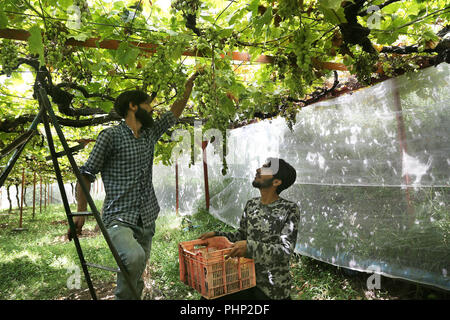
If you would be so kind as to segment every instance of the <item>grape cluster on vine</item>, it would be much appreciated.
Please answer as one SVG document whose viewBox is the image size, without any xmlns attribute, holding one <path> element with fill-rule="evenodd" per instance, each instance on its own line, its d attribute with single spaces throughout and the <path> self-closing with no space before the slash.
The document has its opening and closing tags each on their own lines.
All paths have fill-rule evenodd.
<svg viewBox="0 0 450 320">
<path fill-rule="evenodd" d="M 377 53 L 368 53 L 364 51 L 359 52 L 361 53 L 355 55 L 354 63 L 351 67 L 351 71 L 355 74 L 359 82 L 368 86 L 371 82 L 373 72 L 376 71 L 376 64 L 378 60 L 379 56 Z"/>
<path fill-rule="evenodd" d="M 283 81 L 290 91 L 290 95 L 299 97 L 299 98 L 304 96 L 305 92 L 304 88 L 311 85 L 315 78 L 312 61 L 311 50 L 312 38 L 310 30 L 307 28 L 301 28 L 294 32 L 292 51 L 289 55 L 278 54 L 274 62 L 274 68 L 278 76 L 279 80 Z"/>
<path fill-rule="evenodd" d="M 176 10 L 181 11 L 185 14 L 195 15 L 197 12 L 200 6 L 200 0 L 173 0 L 170 6 Z"/>
<path fill-rule="evenodd" d="M 80 14 L 81 16 L 79 17 L 81 21 L 80 21 L 82 24 L 91 19 L 91 15 L 87 1 L 88 0 L 74 0 L 72 4 L 80 10 Z"/>
<path fill-rule="evenodd" d="M 230 113 L 225 111 L 224 108 L 223 102 L 230 99 L 227 95 L 227 88 L 217 86 L 218 78 L 222 77 L 218 72 L 214 72 L 213 68 L 206 68 L 195 80 L 194 85 L 194 89 L 196 92 L 196 98 L 198 105 L 197 107 L 199 116 L 207 120 L 205 127 L 206 129 L 213 128 L 225 131 L 230 123 Z M 221 83 L 225 83 L 225 77 L 219 81 Z"/>
<path fill-rule="evenodd" d="M 2 72 L 6 74 L 9 77 L 12 73 L 15 67 L 17 67 L 19 57 L 18 54 L 18 50 L 16 44 L 11 40 L 7 39 L 3 39 L 1 42 L 0 51 L 0 64 L 2 67 Z"/>
<path fill-rule="evenodd" d="M 155 54 L 149 59 L 143 62 L 143 65 L 141 73 L 143 80 L 143 89 L 147 90 L 150 86 L 150 91 L 157 91 L 159 95 L 168 98 L 174 98 L 173 93 L 174 89 L 176 92 L 176 96 L 183 95 L 184 85 L 187 78 L 184 66 L 176 63 L 179 57 L 176 52 L 180 53 L 187 46 L 186 41 L 178 39 L 171 39 L 163 45 L 159 46 Z"/>
<path fill-rule="evenodd" d="M 58 69 L 64 66 L 63 62 L 69 51 L 65 44 L 67 40 L 67 36 L 68 32 L 64 25 L 58 22 L 50 24 L 48 24 L 46 31 L 43 38 L 44 44 L 44 52 L 47 65 L 52 67 L 54 69 Z"/>
<path fill-rule="evenodd" d="M 308 85 L 312 84 L 313 78 L 312 67 L 311 50 L 310 52 L 312 42 L 311 37 L 311 33 L 309 28 L 301 28 L 294 33 L 294 46 L 293 51 L 296 56 L 296 62 L 297 66 L 301 69 L 303 78 Z"/>
</svg>

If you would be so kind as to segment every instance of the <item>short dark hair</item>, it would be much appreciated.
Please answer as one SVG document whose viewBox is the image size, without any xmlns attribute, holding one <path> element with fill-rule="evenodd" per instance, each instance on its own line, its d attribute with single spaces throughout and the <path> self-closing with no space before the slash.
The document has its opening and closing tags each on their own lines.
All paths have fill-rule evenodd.
<svg viewBox="0 0 450 320">
<path fill-rule="evenodd" d="M 127 115 L 129 107 L 129 103 L 132 101 L 133 105 L 138 105 L 147 101 L 150 99 L 150 96 L 146 93 L 142 91 L 138 90 L 132 90 L 130 91 L 126 91 L 120 94 L 116 99 L 114 103 L 114 109 L 117 113 L 119 115 L 124 119 Z"/>
<path fill-rule="evenodd" d="M 275 168 L 276 172 L 273 177 L 282 181 L 282 183 L 278 186 L 276 190 L 277 194 L 280 194 L 284 190 L 290 187 L 295 182 L 296 178 L 296 170 L 288 163 L 285 160 L 277 158 L 267 158 L 266 163 Z"/>
</svg>

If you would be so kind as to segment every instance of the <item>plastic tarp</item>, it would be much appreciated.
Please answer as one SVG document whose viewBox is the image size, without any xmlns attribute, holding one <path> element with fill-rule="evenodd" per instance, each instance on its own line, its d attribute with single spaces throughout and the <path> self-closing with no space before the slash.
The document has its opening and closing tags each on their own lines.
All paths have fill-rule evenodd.
<svg viewBox="0 0 450 320">
<path fill-rule="evenodd" d="M 450 74 L 447 63 L 414 73 L 407 74 L 343 96 L 306 107 L 298 112 L 294 126 L 291 131 L 283 118 L 263 121 L 230 131 L 227 141 L 228 151 L 227 157 L 228 173 L 223 177 L 219 148 L 214 148 L 214 143 L 206 148 L 211 199 L 210 212 L 227 224 L 237 227 L 246 201 L 260 194 L 251 184 L 257 170 L 268 156 L 282 157 L 297 169 L 297 180 L 293 186 L 282 192 L 281 196 L 298 204 L 301 211 L 296 252 L 334 265 L 361 271 L 372 272 L 431 285 L 450 290 Z M 181 202 L 186 213 L 195 211 L 195 206 L 204 206 L 203 166 L 200 160 L 189 168 L 187 159 L 179 161 Z M 176 203 L 165 199 L 173 196 L 174 186 L 163 188 L 161 183 L 154 183 L 161 206 Z M 171 168 L 171 176 L 175 182 L 175 170 Z"/>
</svg>

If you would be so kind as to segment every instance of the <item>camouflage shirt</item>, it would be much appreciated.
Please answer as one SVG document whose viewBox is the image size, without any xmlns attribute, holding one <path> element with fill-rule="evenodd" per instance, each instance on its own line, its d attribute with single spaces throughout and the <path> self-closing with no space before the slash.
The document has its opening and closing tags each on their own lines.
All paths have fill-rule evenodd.
<svg viewBox="0 0 450 320">
<path fill-rule="evenodd" d="M 295 246 L 297 238 L 298 225 L 300 217 L 300 212 L 296 203 L 280 198 L 271 204 L 265 205 L 260 202 L 260 198 L 253 198 L 246 203 L 243 215 L 240 221 L 240 226 L 237 232 L 216 232 L 216 236 L 225 236 L 232 242 L 243 240 L 247 240 L 247 249 L 245 257 L 254 259 L 255 263 L 256 281 L 257 287 L 263 291 L 270 299 L 285 299 L 290 297 L 291 279 L 289 270 L 290 266 L 290 258 Z"/>
</svg>

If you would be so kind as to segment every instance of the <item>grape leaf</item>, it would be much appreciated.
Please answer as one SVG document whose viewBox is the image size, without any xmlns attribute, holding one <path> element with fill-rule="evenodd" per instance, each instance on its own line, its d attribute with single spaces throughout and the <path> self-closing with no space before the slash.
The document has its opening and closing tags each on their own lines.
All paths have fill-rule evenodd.
<svg viewBox="0 0 450 320">
<path fill-rule="evenodd" d="M 127 65 L 135 61 L 138 56 L 140 52 L 140 50 L 134 46 L 130 46 L 127 42 L 122 42 L 117 50 L 117 60 L 119 64 L 123 65 Z"/>
<path fill-rule="evenodd" d="M 328 9 L 335 10 L 337 11 L 341 6 L 342 0 L 319 0 L 320 5 Z"/>
<path fill-rule="evenodd" d="M 39 59 L 40 65 L 41 65 L 45 64 L 44 57 L 44 48 L 42 39 L 41 30 L 38 25 L 34 25 L 29 29 L 30 36 L 28 39 L 28 41 L 30 53 L 39 55 Z"/>
<path fill-rule="evenodd" d="M 8 24 L 8 19 L 6 15 L 5 15 L 3 11 L 0 11 L 0 28 L 6 28 Z"/>
</svg>

